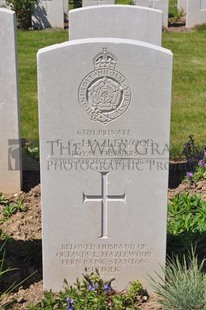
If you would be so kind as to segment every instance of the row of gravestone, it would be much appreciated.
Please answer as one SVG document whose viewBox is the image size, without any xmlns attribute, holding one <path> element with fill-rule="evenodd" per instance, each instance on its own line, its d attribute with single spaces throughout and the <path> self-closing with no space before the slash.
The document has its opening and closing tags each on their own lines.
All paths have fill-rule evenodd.
<svg viewBox="0 0 206 310">
<path fill-rule="evenodd" d="M 118 15 L 113 18 L 113 26 L 108 37 L 108 30 L 102 27 L 101 31 L 95 31 L 99 24 L 89 30 L 81 26 L 84 15 L 71 19 L 71 32 L 70 41 L 41 49 L 38 53 L 38 88 L 42 208 L 43 242 L 43 277 L 45 289 L 61 290 L 64 278 L 73 283 L 86 269 L 90 273 L 97 268 L 104 279 L 115 278 L 114 287 L 123 290 L 130 281 L 138 279 L 149 289 L 148 274 L 155 278 L 155 271 L 165 264 L 168 173 L 172 74 L 172 52 L 161 47 L 161 29 L 162 13 L 156 10 L 136 7 L 120 6 Z M 3 60 L 0 64 L 0 120 L 1 170 L 0 190 L 4 185 L 4 177 L 7 172 L 9 180 L 14 181 L 15 174 L 20 181 L 20 172 L 8 168 L 8 158 L 11 157 L 10 142 L 19 141 L 17 75 L 16 58 L 15 17 L 13 12 L 0 9 L 1 28 L 0 33 L 0 56 Z M 130 17 L 138 17 L 141 28 L 131 28 Z M 18 148 L 12 157 L 20 162 Z M 125 25 L 119 28 L 123 16 Z"/>
<path fill-rule="evenodd" d="M 206 23 L 206 0 L 178 0 L 178 10 L 181 11 L 181 9 L 186 16 L 186 27 L 193 27 L 193 26 L 198 24 L 202 24 Z"/>
<path fill-rule="evenodd" d="M 34 12 L 32 18 L 32 24 L 34 28 L 46 28 L 51 27 L 64 28 L 64 23 L 67 18 L 68 10 L 68 0 L 40 0 L 39 4 L 35 6 Z M 206 23 L 206 0 L 178 0 L 178 8 L 179 12 L 182 9 L 186 14 L 186 27 L 191 27 L 195 25 L 200 24 Z M 134 5 L 152 8 L 160 10 L 163 12 L 163 25 L 166 26 L 168 25 L 168 14 L 169 0 L 134 0 Z M 108 5 L 106 4 L 114 5 L 114 0 L 82 0 L 82 6 L 85 7 L 95 5 Z M 5 0 L 0 0 L 0 6 L 5 4 Z M 104 15 L 103 17 L 105 22 Z"/>
<path fill-rule="evenodd" d="M 39 4 L 35 8 L 32 20 L 33 27 L 36 28 L 55 27 L 64 28 L 64 14 L 67 14 L 68 10 L 68 0 L 41 0 Z M 148 7 L 156 9 L 163 11 L 163 25 L 167 27 L 168 21 L 168 12 L 169 0 L 135 0 L 134 4 L 138 6 Z M 114 0 L 82 0 L 82 6 L 85 7 L 97 5 L 114 5 Z M 102 19 L 106 20 L 104 16 L 102 16 Z"/>
<path fill-rule="evenodd" d="M 33 27 L 40 28 L 51 27 L 55 27 L 64 28 L 64 16 L 66 16 L 68 11 L 68 1 L 66 0 L 58 1 L 60 0 L 41 0 L 39 4 L 36 8 L 32 19 Z M 179 10 L 183 9 L 186 14 L 186 27 L 193 27 L 194 25 L 206 23 L 206 0 L 178 0 L 178 8 Z M 152 8 L 160 10 L 163 12 L 163 26 L 167 27 L 168 23 L 168 14 L 169 0 L 133 0 L 134 5 Z M 82 6 L 84 7 L 98 5 L 108 5 L 106 4 L 115 5 L 114 0 L 82 0 Z"/>
<path fill-rule="evenodd" d="M 34 13 L 32 21 L 34 27 L 38 28 L 51 27 L 57 27 L 64 28 L 64 18 L 67 14 L 68 10 L 68 1 L 66 0 L 58 1 L 60 0 L 41 0 Z M 197 24 L 201 24 L 206 23 L 206 0 L 178 0 L 178 8 L 179 10 L 183 9 L 186 13 L 186 27 L 191 27 Z M 133 0 L 134 5 L 152 8 L 160 10 L 163 12 L 163 26 L 167 27 L 168 23 L 168 16 L 169 0 Z M 82 0 L 82 6 L 84 7 L 98 5 L 108 5 L 106 4 L 115 5 L 114 0 Z M 64 11 L 64 17 L 63 15 Z M 101 17 L 104 18 L 104 16 Z"/>
</svg>

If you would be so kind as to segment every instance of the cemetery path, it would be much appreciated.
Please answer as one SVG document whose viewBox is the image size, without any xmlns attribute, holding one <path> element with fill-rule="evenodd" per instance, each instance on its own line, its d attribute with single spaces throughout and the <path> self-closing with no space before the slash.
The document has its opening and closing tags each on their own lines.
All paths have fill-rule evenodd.
<svg viewBox="0 0 206 310">
<path fill-rule="evenodd" d="M 20 310 L 27 309 L 29 303 L 38 303 L 43 297 L 42 275 L 41 256 L 41 232 L 40 185 L 36 185 L 39 181 L 39 176 L 32 175 L 30 178 L 26 177 L 27 179 L 25 191 L 11 195 L 4 195 L 7 202 L 13 203 L 17 202 L 21 197 L 24 200 L 27 210 L 23 212 L 18 212 L 10 217 L 6 220 L 1 221 L 3 218 L 3 211 L 5 207 L 2 205 L 0 199 L 0 219 L 1 223 L 0 230 L 0 245 L 3 244 L 3 232 L 10 237 L 7 243 L 6 251 L 5 268 L 10 266 L 17 269 L 5 274 L 1 279 L 0 286 L 0 292 L 3 292 L 10 285 L 15 282 L 19 283 L 30 276 L 26 281 L 22 283 L 15 293 L 11 294 L 7 300 L 11 300 L 15 297 L 18 301 L 13 305 L 8 308 Z M 169 198 L 172 198 L 175 194 L 187 191 L 194 193 L 200 193 L 206 201 L 206 181 L 204 180 L 192 185 L 184 183 L 180 183 L 180 176 L 182 175 L 179 171 L 170 175 L 170 188 L 168 193 Z M 141 309 L 148 310 L 160 310 L 162 309 L 158 304 L 155 296 L 151 296 L 147 302 L 141 305 Z"/>
</svg>

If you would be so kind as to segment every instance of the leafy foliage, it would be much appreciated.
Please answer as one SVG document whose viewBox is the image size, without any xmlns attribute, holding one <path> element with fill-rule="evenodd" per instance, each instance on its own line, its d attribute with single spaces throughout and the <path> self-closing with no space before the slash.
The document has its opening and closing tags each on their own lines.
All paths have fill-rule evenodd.
<svg viewBox="0 0 206 310">
<path fill-rule="evenodd" d="M 4 217 L 4 219 L 7 219 L 18 212 L 25 212 L 27 211 L 27 207 L 24 202 L 23 199 L 20 198 L 17 202 L 12 202 L 4 200 L 0 201 L 0 205 L 4 205 L 4 207 L 2 213 Z M 3 203 L 1 202 L 3 201 Z"/>
<path fill-rule="evenodd" d="M 188 193 L 183 193 L 175 196 L 170 202 L 168 206 L 168 254 L 172 256 L 172 253 L 186 254 L 190 250 L 192 245 L 196 247 L 198 252 L 201 250 L 202 255 L 206 255 L 206 247 L 205 243 L 206 233 L 206 202 L 202 200 L 199 195 L 191 195 Z"/>
<path fill-rule="evenodd" d="M 152 283 L 155 291 L 159 297 L 159 303 L 163 305 L 165 310 L 189 310 L 187 309 L 196 310 L 202 310 L 206 309 L 206 285 L 205 276 L 202 271 L 204 260 L 198 265 L 197 257 L 195 255 L 193 249 L 191 255 L 186 259 L 184 255 L 183 259 L 183 263 L 177 256 L 175 261 L 168 261 L 165 269 L 166 277 L 166 282 L 158 273 L 158 282 L 152 279 Z"/>
<path fill-rule="evenodd" d="M 139 309 L 138 305 L 144 293 L 142 286 L 139 281 L 132 282 L 128 290 L 120 293 L 116 291 L 112 288 L 111 284 L 114 279 L 104 282 L 100 277 L 100 276 L 97 270 L 96 273 L 88 274 L 84 275 L 84 278 L 81 283 L 78 279 L 73 286 L 69 286 L 65 280 L 65 291 L 57 294 L 53 294 L 52 292 L 45 292 L 44 298 L 40 304 L 36 305 L 32 305 L 28 308 L 31 310 L 49 309 L 53 309 L 80 310 L 105 310 L 114 309 L 118 310 L 131 309 Z"/>
<path fill-rule="evenodd" d="M 190 135 L 188 140 L 185 144 L 183 150 L 183 154 L 187 160 L 187 162 L 191 169 L 189 170 L 192 170 L 188 172 L 185 180 L 191 183 L 197 182 L 203 179 L 206 179 L 206 146 L 202 149 L 195 144 L 195 141 L 192 135 Z"/>
<path fill-rule="evenodd" d="M 12 10 L 14 10 L 16 12 L 17 20 L 17 24 L 18 28 L 23 29 L 28 29 L 31 27 L 31 23 L 32 7 L 33 5 L 38 3 L 40 1 L 38 0 L 12 0 L 11 3 L 8 1 L 6 2 L 10 3 Z"/>
</svg>

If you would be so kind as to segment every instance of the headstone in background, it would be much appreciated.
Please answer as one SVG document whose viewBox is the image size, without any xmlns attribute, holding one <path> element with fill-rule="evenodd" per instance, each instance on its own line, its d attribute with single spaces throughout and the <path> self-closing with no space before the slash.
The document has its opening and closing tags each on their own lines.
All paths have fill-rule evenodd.
<svg viewBox="0 0 206 310">
<path fill-rule="evenodd" d="M 169 4 L 169 0 L 134 0 L 134 4 L 138 6 L 143 6 L 152 8 L 160 10 L 163 12 L 163 26 L 167 27 L 168 25 L 168 18 Z"/>
<path fill-rule="evenodd" d="M 40 29 L 52 27 L 53 28 L 64 28 L 64 0 L 40 0 L 38 4 L 34 6 L 34 9 L 32 17 L 32 26 L 35 28 Z"/>
<path fill-rule="evenodd" d="M 18 86 L 17 61 L 16 34 L 16 21 L 15 14 L 13 11 L 6 9 L 0 9 L 0 19 L 1 23 L 0 32 L 0 103 L 0 192 L 7 193 L 13 193 L 21 190 L 21 152 L 20 147 L 19 124 L 19 109 Z"/>
<path fill-rule="evenodd" d="M 5 8 L 10 9 L 10 7 L 6 2 L 5 0 L 0 0 L 0 8 Z"/>
<path fill-rule="evenodd" d="M 42 207 L 43 215 L 43 267 L 44 289 L 61 290 L 65 277 L 71 284 L 85 272 L 86 267 L 89 274 L 97 268 L 104 279 L 115 278 L 113 286 L 121 290 L 127 287 L 129 282 L 138 279 L 148 289 L 148 274 L 155 278 L 155 272 L 165 263 L 166 245 L 167 200 L 170 123 L 171 90 L 172 78 L 172 52 L 157 46 L 138 41 L 113 38 L 95 38 L 91 39 L 74 40 L 42 49 L 38 52 L 38 77 L 40 128 Z"/>
<path fill-rule="evenodd" d="M 63 5 L 64 3 L 64 20 L 68 21 L 68 17 L 69 9 L 68 0 L 64 0 Z"/>
<path fill-rule="evenodd" d="M 184 10 L 185 14 L 186 13 L 187 1 L 188 0 L 178 0 L 177 5 L 178 10 L 181 11 L 179 10 Z"/>
<path fill-rule="evenodd" d="M 99 5 L 110 5 L 115 4 L 115 1 L 113 0 L 82 0 L 82 7 L 94 6 Z"/>
<path fill-rule="evenodd" d="M 107 6 L 99 6 L 77 9 L 69 11 L 69 39 L 71 40 L 92 37 L 113 37 L 138 40 L 162 46 L 161 45 L 162 33 L 162 11 L 141 7 L 122 5 L 109 5 Z"/>
<path fill-rule="evenodd" d="M 201 0 L 201 10 L 206 10 L 206 0 Z"/>
<path fill-rule="evenodd" d="M 202 24 L 206 23 L 206 1 L 204 0 L 187 0 L 187 4 L 186 21 L 186 27 L 192 27 L 199 24 Z"/>
</svg>

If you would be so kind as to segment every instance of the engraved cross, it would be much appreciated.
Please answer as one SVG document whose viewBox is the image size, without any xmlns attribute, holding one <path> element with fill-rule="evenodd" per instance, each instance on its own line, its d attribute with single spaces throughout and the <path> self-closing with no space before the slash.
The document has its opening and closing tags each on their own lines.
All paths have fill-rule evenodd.
<svg viewBox="0 0 206 310">
<path fill-rule="evenodd" d="M 101 202 L 101 234 L 100 238 L 104 239 L 108 238 L 107 227 L 107 212 L 108 202 L 126 202 L 126 195 L 125 193 L 121 195 L 109 195 L 108 192 L 108 182 L 107 177 L 109 173 L 110 172 L 100 172 L 101 176 L 101 194 L 99 195 L 85 195 L 83 192 L 83 203 L 86 202 Z"/>
</svg>

